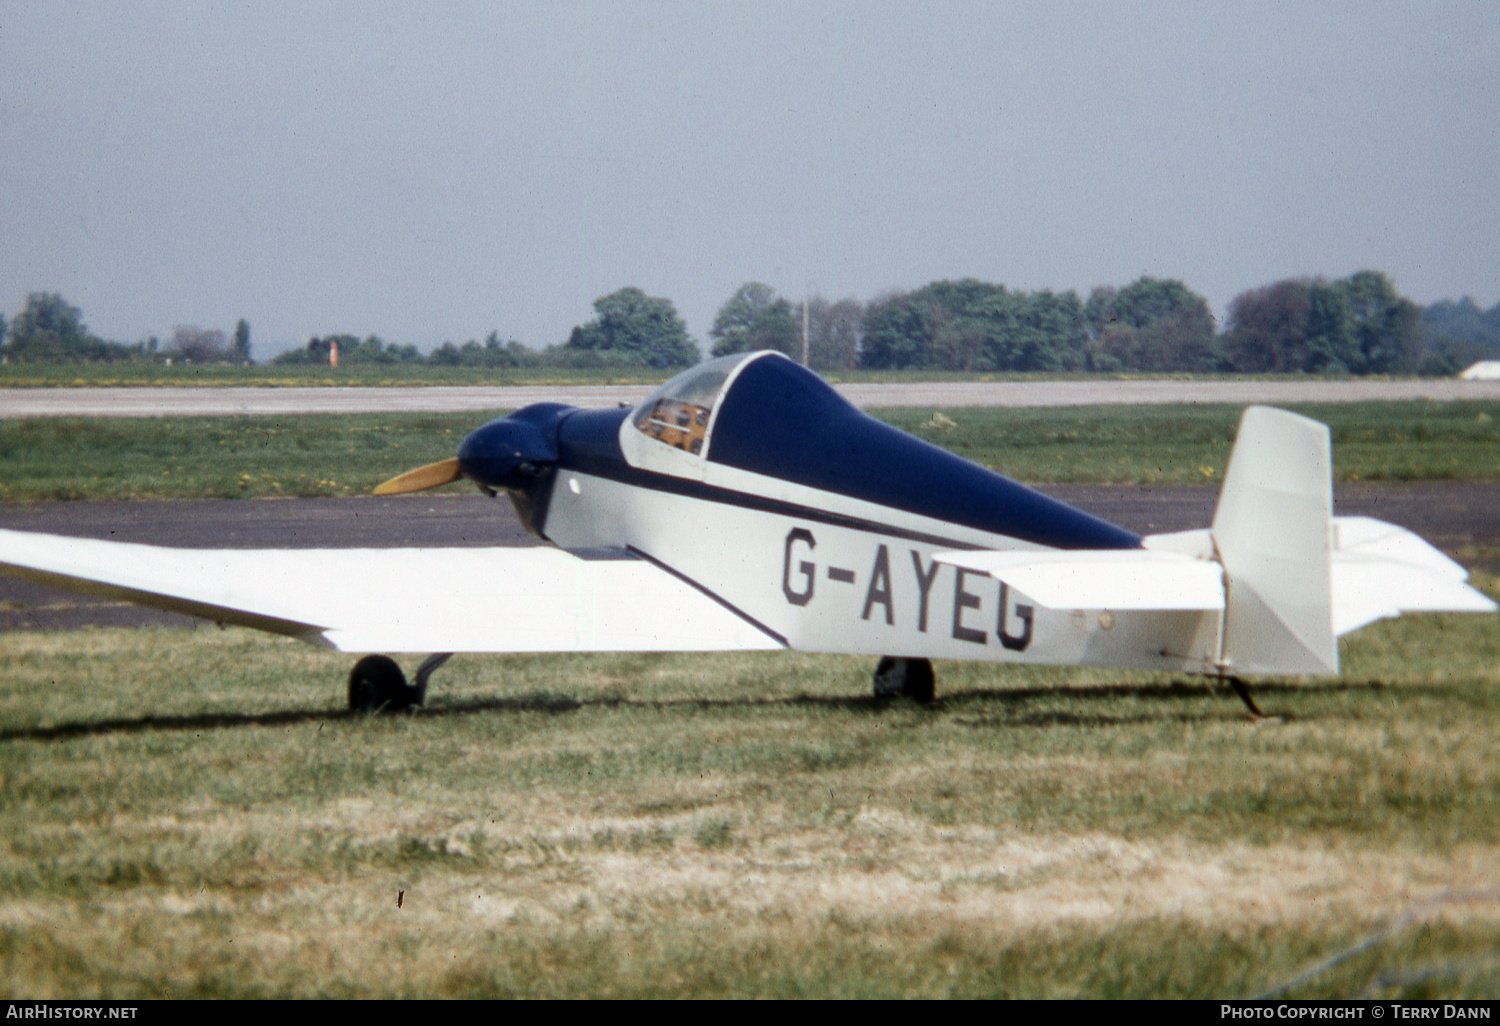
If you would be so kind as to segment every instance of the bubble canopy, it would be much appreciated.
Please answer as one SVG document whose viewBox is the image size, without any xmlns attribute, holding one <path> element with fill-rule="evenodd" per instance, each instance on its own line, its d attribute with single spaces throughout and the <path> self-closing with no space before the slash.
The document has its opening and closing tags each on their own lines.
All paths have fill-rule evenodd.
<svg viewBox="0 0 1500 1026">
<path fill-rule="evenodd" d="M 637 430 L 669 446 L 696 455 L 703 454 L 713 413 L 726 389 L 726 385 L 740 366 L 764 353 L 739 353 L 714 359 L 698 365 L 668 380 L 634 409 L 631 420 Z"/>
</svg>

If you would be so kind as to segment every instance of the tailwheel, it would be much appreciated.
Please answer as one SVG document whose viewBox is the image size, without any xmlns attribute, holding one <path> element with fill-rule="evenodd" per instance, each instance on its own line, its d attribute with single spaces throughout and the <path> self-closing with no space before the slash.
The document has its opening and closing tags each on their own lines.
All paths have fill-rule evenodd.
<svg viewBox="0 0 1500 1026">
<path fill-rule="evenodd" d="M 415 689 L 409 686 L 398 664 L 386 655 L 370 655 L 359 660 L 351 672 L 348 685 L 348 700 L 351 711 L 368 713 L 381 711 L 390 712 L 405 709 L 421 700 Z"/>
<path fill-rule="evenodd" d="M 931 662 L 924 658 L 882 657 L 873 675 L 874 695 L 877 699 L 904 697 L 923 704 L 932 702 L 935 694 L 935 676 Z"/>
<path fill-rule="evenodd" d="M 1255 719 L 1264 719 L 1266 716 L 1251 697 L 1247 686 L 1243 680 L 1234 676 L 1229 676 L 1227 679 L 1232 688 L 1249 710 Z"/>
</svg>

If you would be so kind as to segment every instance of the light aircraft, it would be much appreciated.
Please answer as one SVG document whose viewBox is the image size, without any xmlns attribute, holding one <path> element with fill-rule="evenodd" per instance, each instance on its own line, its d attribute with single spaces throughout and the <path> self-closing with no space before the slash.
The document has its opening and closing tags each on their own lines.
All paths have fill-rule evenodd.
<svg viewBox="0 0 1500 1026">
<path fill-rule="evenodd" d="M 1369 518 L 1333 516 L 1330 437 L 1326 425 L 1285 411 L 1253 406 L 1244 413 L 1211 528 L 1142 538 L 866 416 L 815 374 L 776 352 L 711 359 L 673 378 L 634 408 L 584 410 L 554 403 L 531 405 L 469 433 L 454 458 L 408 472 L 381 485 L 376 494 L 414 492 L 467 477 L 490 495 L 507 494 L 527 529 L 552 547 L 358 550 L 184 550 L 0 530 L 0 570 L 26 578 L 361 653 L 430 653 L 410 685 L 389 655 L 366 655 L 350 673 L 349 702 L 355 709 L 399 708 L 422 702 L 430 673 L 456 652 L 795 650 L 876 655 L 875 693 L 929 700 L 934 694 L 933 658 L 1086 665 L 1204 674 L 1228 680 L 1257 716 L 1243 676 L 1338 673 L 1338 637 L 1378 619 L 1412 611 L 1495 612 L 1497 604 L 1467 584 L 1466 571 L 1410 531 Z"/>
</svg>

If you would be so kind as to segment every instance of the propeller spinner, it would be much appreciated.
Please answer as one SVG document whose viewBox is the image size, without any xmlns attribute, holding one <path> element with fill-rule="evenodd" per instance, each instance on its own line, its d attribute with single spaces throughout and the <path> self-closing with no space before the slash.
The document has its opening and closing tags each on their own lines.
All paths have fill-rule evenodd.
<svg viewBox="0 0 1500 1026">
<path fill-rule="evenodd" d="M 380 496 L 415 493 L 467 478 L 488 491 L 525 488 L 549 474 L 559 459 L 557 436 L 559 423 L 575 408 L 558 403 L 543 403 L 530 406 L 480 427 L 464 438 L 455 457 L 410 470 L 378 485 L 373 493 Z"/>
</svg>

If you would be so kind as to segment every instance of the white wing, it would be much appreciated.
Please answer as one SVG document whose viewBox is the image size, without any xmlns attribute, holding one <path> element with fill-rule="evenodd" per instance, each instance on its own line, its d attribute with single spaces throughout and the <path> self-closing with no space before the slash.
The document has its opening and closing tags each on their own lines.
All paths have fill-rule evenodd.
<svg viewBox="0 0 1500 1026">
<path fill-rule="evenodd" d="M 766 650 L 784 647 L 782 641 L 743 614 L 656 565 L 618 549 L 578 555 L 551 548 L 273 550 L 205 550 L 179 549 L 0 530 L 0 570 L 51 585 L 122 599 L 142 605 L 274 632 L 355 652 L 486 652 Z"/>
</svg>

